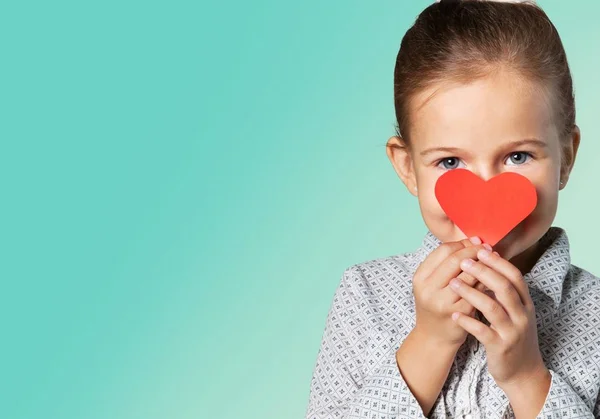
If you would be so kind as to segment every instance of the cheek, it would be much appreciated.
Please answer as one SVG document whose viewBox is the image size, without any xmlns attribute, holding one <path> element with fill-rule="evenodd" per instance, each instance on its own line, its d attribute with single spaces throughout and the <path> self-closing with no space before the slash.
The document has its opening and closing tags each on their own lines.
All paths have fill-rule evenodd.
<svg viewBox="0 0 600 419">
<path fill-rule="evenodd" d="M 558 186 L 559 167 L 554 164 L 548 164 L 539 168 L 532 175 L 528 177 L 536 188 L 537 198 L 538 202 L 533 214 L 543 215 L 544 214 L 554 214 L 556 210 L 558 198 Z"/>
<path fill-rule="evenodd" d="M 445 215 L 435 195 L 435 185 L 438 178 L 434 176 L 428 176 L 427 178 L 421 177 L 418 181 L 419 188 L 418 193 L 418 200 L 421 211 L 424 216 L 433 217 L 439 216 L 440 214 Z"/>
<path fill-rule="evenodd" d="M 441 170 L 437 170 L 429 168 L 427 169 L 417 171 L 418 193 L 418 198 L 421 212 L 425 221 L 436 222 L 449 222 L 449 220 L 438 201 L 435 195 L 435 187 L 438 180 L 445 172 Z"/>
<path fill-rule="evenodd" d="M 539 216 L 550 215 L 554 216 L 556 212 L 557 207 L 558 203 L 558 189 L 555 185 L 544 184 L 542 185 L 536 185 L 536 190 L 538 201 L 535 209 L 532 215 L 536 214 Z"/>
<path fill-rule="evenodd" d="M 558 199 L 558 194 L 560 170 L 560 165 L 556 158 L 548 158 L 523 173 L 532 183 L 535 186 L 538 197 L 538 202 L 546 204 L 550 204 Z"/>
<path fill-rule="evenodd" d="M 446 217 L 446 216 L 434 195 L 433 191 L 419 191 L 419 204 L 421 212 L 424 218 L 429 219 L 437 219 L 442 216 Z"/>
<path fill-rule="evenodd" d="M 435 196 L 435 181 L 433 180 L 425 184 L 423 182 L 419 184 L 418 199 L 422 218 L 430 231 L 443 241 L 457 240 L 463 238 L 462 233 L 458 230 L 454 224 L 447 216 L 441 207 Z"/>
</svg>

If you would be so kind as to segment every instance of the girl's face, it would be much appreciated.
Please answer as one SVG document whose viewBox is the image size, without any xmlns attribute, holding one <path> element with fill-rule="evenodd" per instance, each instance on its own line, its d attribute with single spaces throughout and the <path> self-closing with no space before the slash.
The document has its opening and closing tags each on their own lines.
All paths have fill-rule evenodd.
<svg viewBox="0 0 600 419">
<path fill-rule="evenodd" d="M 411 142 L 409 150 L 387 147 L 387 153 L 396 171 L 412 194 L 418 197 L 421 212 L 428 229 L 443 242 L 464 239 L 465 235 L 445 214 L 435 197 L 434 188 L 437 180 L 444 172 L 457 168 L 466 168 L 486 180 L 506 171 L 516 172 L 528 178 L 537 189 L 538 203 L 534 211 L 494 247 L 506 260 L 533 250 L 534 246 L 552 224 L 557 208 L 559 189 L 565 186 L 575 158 L 580 136 L 577 128 L 567 143 L 560 143 L 551 108 L 545 95 L 528 82 L 512 74 L 500 71 L 495 76 L 477 80 L 467 85 L 447 84 L 437 85 L 419 94 L 411 105 Z M 387 144 L 402 144 L 398 137 L 391 137 Z"/>
</svg>

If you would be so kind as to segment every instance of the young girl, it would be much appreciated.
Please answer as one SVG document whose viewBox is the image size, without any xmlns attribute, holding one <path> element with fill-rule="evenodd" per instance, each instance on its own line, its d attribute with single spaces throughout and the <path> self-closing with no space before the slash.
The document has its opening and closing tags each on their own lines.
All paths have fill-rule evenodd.
<svg viewBox="0 0 600 419">
<path fill-rule="evenodd" d="M 314 369 L 306 418 L 568 418 L 600 418 L 600 279 L 571 263 L 566 231 L 553 225 L 559 192 L 567 183 L 581 139 L 576 123 L 572 80 L 560 37 L 545 13 L 533 2 L 441 1 L 427 7 L 404 36 L 397 58 L 394 76 L 394 93 L 398 133 L 388 140 L 387 154 L 400 179 L 417 199 L 428 231 L 417 251 L 355 264 L 344 271 L 332 303 Z M 434 195 L 435 182 L 443 173 L 456 168 L 466 168 L 486 180 L 509 170 L 527 177 L 537 189 L 538 202 L 534 211 L 493 248 L 476 237 L 467 238 L 442 210 Z"/>
</svg>

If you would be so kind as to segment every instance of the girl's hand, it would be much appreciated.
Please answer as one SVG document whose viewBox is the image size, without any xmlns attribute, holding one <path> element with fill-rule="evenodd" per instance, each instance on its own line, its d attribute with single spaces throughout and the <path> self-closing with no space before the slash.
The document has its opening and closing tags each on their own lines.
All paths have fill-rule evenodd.
<svg viewBox="0 0 600 419">
<path fill-rule="evenodd" d="M 473 335 L 485 346 L 488 360 L 488 370 L 501 389 L 540 375 L 546 368 L 539 348 L 534 304 L 530 296 L 528 288 L 519 269 L 496 253 L 492 253 L 485 249 L 480 249 L 477 254 L 477 260 L 464 259 L 460 265 L 463 270 L 473 276 L 495 294 L 493 298 L 456 279 L 451 280 L 450 285 L 458 295 L 478 309 L 490 323 L 489 327 L 480 321 L 460 313 L 453 314 L 456 323 Z M 457 281 L 458 287 L 452 286 Z"/>
<path fill-rule="evenodd" d="M 465 258 L 475 258 L 478 250 L 483 248 L 481 240 L 473 237 L 473 241 L 465 239 L 461 241 L 443 243 L 429 254 L 417 269 L 413 278 L 413 293 L 415 298 L 416 320 L 415 329 L 424 336 L 434 340 L 440 345 L 459 348 L 469 335 L 464 329 L 452 321 L 451 314 L 457 310 L 467 317 L 474 315 L 476 310 L 472 304 L 457 296 L 448 285 L 451 279 L 459 275 L 471 286 L 475 286 L 476 280 L 471 276 L 461 271 L 460 262 Z"/>
</svg>

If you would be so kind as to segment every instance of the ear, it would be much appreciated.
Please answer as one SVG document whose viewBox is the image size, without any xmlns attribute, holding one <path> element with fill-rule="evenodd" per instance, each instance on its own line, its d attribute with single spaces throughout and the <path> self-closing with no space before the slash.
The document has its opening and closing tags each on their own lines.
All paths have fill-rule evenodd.
<svg viewBox="0 0 600 419">
<path fill-rule="evenodd" d="M 392 136 L 388 141 L 386 145 L 386 153 L 396 172 L 411 194 L 417 197 L 417 189 L 416 178 L 411 154 L 408 146 L 402 138 L 397 136 Z"/>
<path fill-rule="evenodd" d="M 559 186 L 559 190 L 563 189 L 566 185 L 571 171 L 573 168 L 575 161 L 580 142 L 581 135 L 579 127 L 575 125 L 570 135 L 562 149 L 563 151 L 561 163 L 561 170 L 560 179 L 562 183 L 562 186 Z"/>
</svg>

